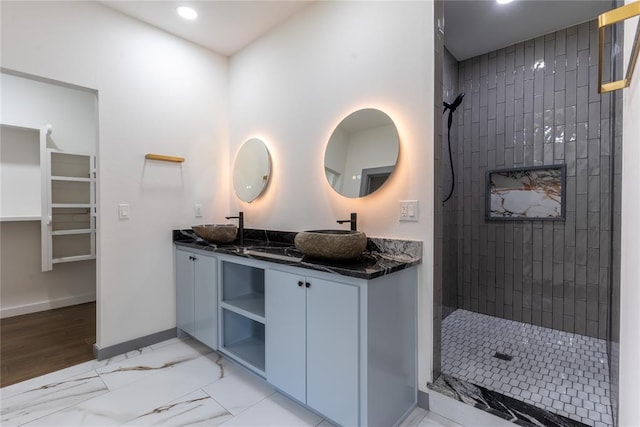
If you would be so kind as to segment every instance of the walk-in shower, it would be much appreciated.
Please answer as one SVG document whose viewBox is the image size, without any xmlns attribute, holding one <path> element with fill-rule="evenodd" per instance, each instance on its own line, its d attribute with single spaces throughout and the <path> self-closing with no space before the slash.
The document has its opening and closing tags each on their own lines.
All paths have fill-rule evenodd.
<svg viewBox="0 0 640 427">
<path fill-rule="evenodd" d="M 448 102 L 461 92 L 467 94 L 456 109 L 449 132 L 442 126 L 441 166 L 442 208 L 442 281 L 435 304 L 442 316 L 436 321 L 433 389 L 495 413 L 499 406 L 504 412 L 500 416 L 540 425 L 614 426 L 616 378 L 617 362 L 610 354 L 617 338 L 617 287 L 619 212 L 615 205 L 619 199 L 619 158 L 621 138 L 620 94 L 598 94 L 597 77 L 597 22 L 592 20 L 461 61 L 444 49 L 442 61 L 443 101 Z M 523 219 L 494 221 L 485 215 L 487 173 L 495 170 L 532 168 L 565 165 L 565 213 L 560 220 Z M 605 61 L 607 77 L 620 73 L 620 60 L 615 56 Z M 620 34 L 607 34 L 606 52 L 619 51 Z"/>
</svg>

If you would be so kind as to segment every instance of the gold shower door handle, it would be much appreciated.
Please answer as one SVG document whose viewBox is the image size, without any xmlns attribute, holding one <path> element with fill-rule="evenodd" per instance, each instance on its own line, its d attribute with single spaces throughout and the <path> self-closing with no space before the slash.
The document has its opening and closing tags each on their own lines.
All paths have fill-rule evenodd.
<svg viewBox="0 0 640 427">
<path fill-rule="evenodd" d="M 636 31 L 630 59 L 624 79 L 607 83 L 602 83 L 605 27 L 609 26 L 640 15 L 640 0 L 609 11 L 598 16 L 598 89 L 599 93 L 605 93 L 628 87 L 630 83 L 640 50 L 640 25 L 636 25 Z"/>
</svg>

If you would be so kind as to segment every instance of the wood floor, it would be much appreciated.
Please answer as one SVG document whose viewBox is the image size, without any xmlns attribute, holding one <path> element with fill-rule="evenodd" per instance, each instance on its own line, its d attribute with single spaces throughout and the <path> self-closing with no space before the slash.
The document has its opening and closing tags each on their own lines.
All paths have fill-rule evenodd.
<svg viewBox="0 0 640 427">
<path fill-rule="evenodd" d="M 96 303 L 92 302 L 58 309 L 7 318 L 0 320 L 0 387 L 3 387 L 90 360 L 94 358 L 92 349 L 96 332 Z"/>
</svg>

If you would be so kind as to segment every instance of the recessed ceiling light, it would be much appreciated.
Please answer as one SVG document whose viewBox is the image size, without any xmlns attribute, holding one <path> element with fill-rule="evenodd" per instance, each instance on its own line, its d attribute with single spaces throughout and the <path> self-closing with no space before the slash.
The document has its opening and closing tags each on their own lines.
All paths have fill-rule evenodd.
<svg viewBox="0 0 640 427">
<path fill-rule="evenodd" d="M 514 0 L 496 0 L 498 4 L 507 4 L 513 1 Z"/>
<path fill-rule="evenodd" d="M 197 18 L 198 17 L 198 13 L 192 8 L 187 6 L 178 6 L 176 10 L 179 15 L 183 18 L 189 20 L 193 20 Z"/>
</svg>

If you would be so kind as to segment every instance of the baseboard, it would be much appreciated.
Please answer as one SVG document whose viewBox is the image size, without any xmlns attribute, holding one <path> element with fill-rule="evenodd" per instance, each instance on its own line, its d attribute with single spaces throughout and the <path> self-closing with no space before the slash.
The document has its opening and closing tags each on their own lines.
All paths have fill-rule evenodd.
<svg viewBox="0 0 640 427">
<path fill-rule="evenodd" d="M 75 305 L 96 301 L 96 293 L 84 294 L 86 295 L 73 296 L 51 300 L 11 307 L 8 307 L 0 309 L 0 319 L 38 312 Z"/>
<path fill-rule="evenodd" d="M 417 406 L 428 411 L 430 409 L 429 404 L 429 394 L 425 392 L 418 390 L 417 402 Z"/>
<path fill-rule="evenodd" d="M 177 336 L 176 328 L 169 329 L 121 343 L 100 349 L 95 343 L 93 349 L 94 356 L 98 360 L 103 360 L 108 358 L 144 347 L 148 346 L 173 338 Z"/>
</svg>

